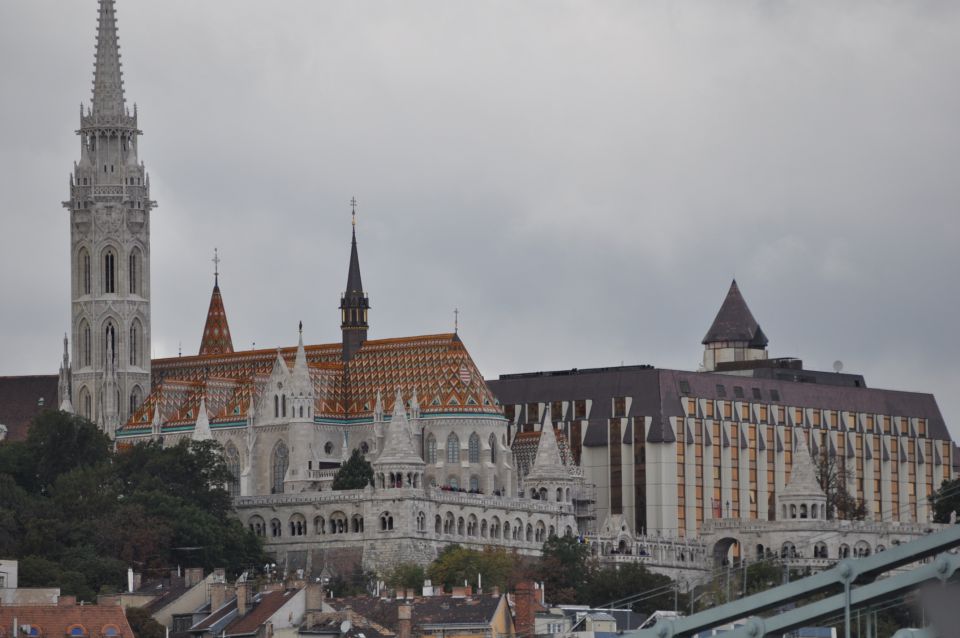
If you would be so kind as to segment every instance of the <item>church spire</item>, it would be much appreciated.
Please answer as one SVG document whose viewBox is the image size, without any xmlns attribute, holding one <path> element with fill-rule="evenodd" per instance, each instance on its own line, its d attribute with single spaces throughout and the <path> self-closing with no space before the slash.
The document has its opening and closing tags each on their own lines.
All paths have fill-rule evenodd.
<svg viewBox="0 0 960 638">
<path fill-rule="evenodd" d="M 225 310 L 218 282 L 219 272 L 219 258 L 215 249 L 215 256 L 213 260 L 215 264 L 215 281 L 201 342 L 199 355 L 221 354 L 229 354 L 234 352 Z"/>
<path fill-rule="evenodd" d="M 125 107 L 121 66 L 115 11 L 114 0 L 99 0 L 98 32 L 95 59 L 92 107 L 93 117 L 104 116 L 108 117 L 125 115 Z"/>
<path fill-rule="evenodd" d="M 349 361 L 367 339 L 369 300 L 363 289 L 360 271 L 356 237 L 356 208 L 357 202 L 354 197 L 351 201 L 352 214 L 352 232 L 351 251 L 346 288 L 341 298 L 342 360 Z"/>
</svg>

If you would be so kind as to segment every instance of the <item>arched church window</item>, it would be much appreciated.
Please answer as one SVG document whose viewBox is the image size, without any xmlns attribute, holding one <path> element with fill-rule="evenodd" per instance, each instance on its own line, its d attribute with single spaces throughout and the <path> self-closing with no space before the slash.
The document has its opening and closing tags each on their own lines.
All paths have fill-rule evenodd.
<svg viewBox="0 0 960 638">
<path fill-rule="evenodd" d="M 282 395 L 281 398 L 281 413 L 284 418 L 288 415 L 287 414 L 286 395 Z"/>
<path fill-rule="evenodd" d="M 328 455 L 332 454 L 334 448 L 333 443 L 329 441 L 325 443 L 324 448 L 325 453 Z"/>
<path fill-rule="evenodd" d="M 92 402 L 91 395 L 87 387 L 83 387 L 80 391 L 79 396 L 79 404 L 81 416 L 87 419 L 92 419 Z"/>
<path fill-rule="evenodd" d="M 453 432 L 448 436 L 447 443 L 447 463 L 453 464 L 455 463 L 459 463 L 460 457 L 460 447 L 458 438 Z"/>
<path fill-rule="evenodd" d="M 117 344 L 115 330 L 112 322 L 108 321 L 104 331 L 103 354 L 103 361 L 105 365 L 116 361 Z"/>
<path fill-rule="evenodd" d="M 480 440 L 478 435 L 475 432 L 470 435 L 468 442 L 468 459 L 470 463 L 479 463 L 480 449 Z"/>
<path fill-rule="evenodd" d="M 437 461 L 437 444 L 436 439 L 433 434 L 430 434 L 427 439 L 426 454 L 426 462 L 429 464 L 435 464 Z"/>
<path fill-rule="evenodd" d="M 224 459 L 227 470 L 231 475 L 226 487 L 228 492 L 231 497 L 235 497 L 240 496 L 240 482 L 241 464 L 239 452 L 233 442 L 228 442 L 224 450 Z"/>
<path fill-rule="evenodd" d="M 80 251 L 78 259 L 79 273 L 80 280 L 79 278 L 80 293 L 86 295 L 91 294 L 91 266 L 89 253 L 85 248 Z"/>
<path fill-rule="evenodd" d="M 84 319 L 80 324 L 79 335 L 80 339 L 79 357 L 81 366 L 91 366 L 91 333 L 89 325 Z"/>
<path fill-rule="evenodd" d="M 103 277 L 104 293 L 110 294 L 116 292 L 116 283 L 115 254 L 111 248 L 105 251 L 103 258 Z"/>
<path fill-rule="evenodd" d="M 130 334 L 128 347 L 129 349 L 129 361 L 131 366 L 141 366 L 141 360 L 140 352 L 141 346 L 141 328 L 139 320 L 135 319 L 132 323 L 130 329 Z"/>
<path fill-rule="evenodd" d="M 491 434 L 489 438 L 488 444 L 490 449 L 490 460 L 491 464 L 496 464 L 496 451 L 497 443 L 495 434 Z"/>
<path fill-rule="evenodd" d="M 279 441 L 274 448 L 271 466 L 272 488 L 272 493 L 283 493 L 284 489 L 284 478 L 288 468 L 289 460 L 289 456 L 287 447 L 283 441 Z"/>
<path fill-rule="evenodd" d="M 279 402 L 279 396 L 275 394 L 274 398 L 275 416 L 275 418 L 279 418 L 280 413 Z"/>
<path fill-rule="evenodd" d="M 131 415 L 139 408 L 142 403 L 142 391 L 140 386 L 134 386 L 131 392 L 130 397 L 130 411 Z"/>
<path fill-rule="evenodd" d="M 479 493 L 479 478 L 476 476 L 471 476 L 469 486 L 470 484 L 470 491 L 474 493 Z"/>
<path fill-rule="evenodd" d="M 130 294 L 140 294 L 140 258 L 140 252 L 138 248 L 134 248 L 130 253 L 128 266 L 129 272 L 129 290 Z"/>
</svg>

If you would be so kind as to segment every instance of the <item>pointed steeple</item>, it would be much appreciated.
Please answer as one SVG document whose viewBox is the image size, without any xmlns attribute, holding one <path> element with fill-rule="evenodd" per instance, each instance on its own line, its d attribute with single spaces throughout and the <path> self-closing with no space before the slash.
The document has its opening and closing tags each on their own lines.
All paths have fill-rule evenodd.
<svg viewBox="0 0 960 638">
<path fill-rule="evenodd" d="M 571 475 L 562 460 L 552 421 L 549 404 L 546 409 L 536 454 L 532 468 L 525 478 L 525 482 L 538 481 L 550 481 L 570 479 Z"/>
<path fill-rule="evenodd" d="M 209 424 L 209 417 L 205 402 L 205 396 L 201 395 L 200 404 L 198 410 L 198 415 L 192 435 L 192 440 L 197 441 L 204 441 L 212 439 L 212 433 Z"/>
<path fill-rule="evenodd" d="M 396 394 L 391 419 L 386 427 L 384 450 L 376 462 L 378 465 L 387 464 L 405 464 L 424 465 L 423 461 L 415 448 L 401 392 L 398 387 Z"/>
<path fill-rule="evenodd" d="M 65 333 L 63 342 L 64 348 L 63 357 L 59 373 L 58 389 L 59 401 L 59 410 L 70 413 L 74 413 L 71 397 L 71 367 L 69 359 L 68 337 Z"/>
<path fill-rule="evenodd" d="M 125 115 L 125 107 L 123 85 L 114 0 L 99 0 L 98 32 L 95 59 L 93 87 L 92 112 L 93 116 L 98 119 Z"/>
<path fill-rule="evenodd" d="M 766 348 L 768 340 L 746 304 L 735 279 L 734 279 L 722 304 L 710 328 L 702 341 L 703 344 L 722 342 L 747 342 L 751 348 Z"/>
<path fill-rule="evenodd" d="M 356 237 L 356 198 L 351 200 L 352 212 L 352 234 L 351 251 L 346 288 L 341 297 L 342 360 L 349 361 L 360 348 L 367 339 L 369 300 L 363 289 L 360 271 Z"/>
<path fill-rule="evenodd" d="M 825 498 L 824 493 L 816 477 L 816 470 L 813 459 L 806 443 L 806 438 L 803 431 L 799 429 L 794 431 L 793 440 L 792 465 L 790 478 L 783 491 L 783 496 L 812 496 Z"/>
<path fill-rule="evenodd" d="M 215 284 L 213 289 L 200 347 L 199 354 L 204 355 L 229 354 L 234 352 L 232 341 L 218 280 L 219 272 L 218 268 L 219 258 L 215 252 L 214 261 L 216 265 L 215 270 Z"/>
</svg>

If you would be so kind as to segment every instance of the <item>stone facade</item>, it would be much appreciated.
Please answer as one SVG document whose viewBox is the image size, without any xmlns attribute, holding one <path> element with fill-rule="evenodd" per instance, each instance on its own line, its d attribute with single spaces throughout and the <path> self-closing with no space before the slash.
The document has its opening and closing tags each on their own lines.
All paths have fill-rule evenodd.
<svg viewBox="0 0 960 638">
<path fill-rule="evenodd" d="M 80 160 L 76 163 L 70 180 L 70 198 L 62 204 L 70 211 L 71 247 L 71 328 L 73 347 L 73 363 L 69 381 L 61 382 L 60 405 L 73 405 L 80 414 L 95 421 L 110 435 L 137 409 L 150 388 L 150 214 L 156 203 L 150 199 L 149 176 L 138 156 L 138 119 L 136 109 L 131 113 L 125 106 L 114 4 L 113 0 L 101 0 L 92 104 L 80 117 Z"/>
</svg>

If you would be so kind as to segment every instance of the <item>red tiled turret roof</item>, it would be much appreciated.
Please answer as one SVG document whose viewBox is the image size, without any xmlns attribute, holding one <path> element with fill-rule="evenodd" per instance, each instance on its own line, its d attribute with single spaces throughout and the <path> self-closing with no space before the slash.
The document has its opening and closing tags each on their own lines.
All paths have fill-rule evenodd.
<svg viewBox="0 0 960 638">
<path fill-rule="evenodd" d="M 224 306 L 218 282 L 215 282 L 208 311 L 199 352 L 199 355 L 230 354 L 234 351 Z"/>
</svg>

